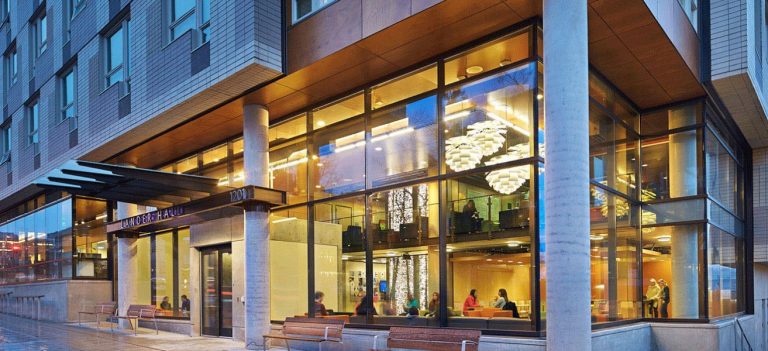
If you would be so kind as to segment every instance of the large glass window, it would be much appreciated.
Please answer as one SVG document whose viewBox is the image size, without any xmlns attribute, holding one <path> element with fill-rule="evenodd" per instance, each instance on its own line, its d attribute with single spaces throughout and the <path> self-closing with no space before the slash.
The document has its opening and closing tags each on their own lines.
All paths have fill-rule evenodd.
<svg viewBox="0 0 768 351">
<path fill-rule="evenodd" d="M 291 143 L 283 144 L 270 150 L 270 163 L 269 168 L 270 184 L 272 188 L 286 191 L 289 204 L 299 203 L 307 201 L 307 166 L 308 160 L 306 140 L 302 138 Z M 324 165 L 317 170 L 323 171 Z M 333 167 L 330 163 L 328 166 Z"/>
<path fill-rule="evenodd" d="M 640 266 L 638 260 L 640 234 L 638 222 L 639 208 L 626 199 L 593 185 L 591 189 L 590 214 L 590 242 L 592 313 L 592 322 L 601 322 L 640 318 L 642 301 L 638 294 Z"/>
<path fill-rule="evenodd" d="M 287 210 L 273 211 L 269 215 L 270 225 L 270 286 L 271 320 L 283 320 L 288 317 L 301 316 L 308 313 L 307 308 L 308 295 L 307 284 L 308 280 L 307 211 L 306 206 Z M 326 290 L 328 294 L 329 308 L 333 309 L 337 306 L 329 303 L 335 298 L 330 287 Z"/>
<path fill-rule="evenodd" d="M 508 330 L 513 329 L 532 329 L 533 285 L 534 268 L 531 233 L 532 204 L 530 174 L 532 167 L 525 165 L 510 168 L 498 169 L 486 174 L 471 175 L 446 182 L 447 201 L 444 207 L 448 223 L 448 244 L 446 248 L 448 255 L 448 326 L 453 327 Z"/>
<path fill-rule="evenodd" d="M 67 278 L 72 277 L 72 242 L 73 238 L 72 225 L 72 199 L 67 198 L 7 222 L 0 225 L 0 285 L 25 282 Z"/>
<path fill-rule="evenodd" d="M 383 109 L 373 114 L 369 124 L 370 131 L 369 138 L 370 142 L 367 146 L 367 174 L 368 186 L 374 188 L 411 179 L 437 175 L 438 165 L 437 115 L 436 106 L 437 100 L 435 96 L 430 96 L 404 105 Z"/>
<path fill-rule="evenodd" d="M 709 317 L 718 317 L 732 314 L 743 311 L 744 297 L 744 264 L 743 240 L 724 231 L 714 226 L 709 226 L 708 248 L 708 276 L 709 282 L 708 295 Z"/>
<path fill-rule="evenodd" d="M 174 299 L 174 273 L 175 269 L 174 258 L 174 232 L 167 232 L 154 235 L 152 247 L 154 259 L 153 280 L 155 290 L 153 294 L 153 303 L 163 315 L 171 315 L 179 307 L 174 305 L 178 300 Z"/>
<path fill-rule="evenodd" d="M 94 277 L 104 279 L 108 279 L 108 246 L 106 229 L 107 217 L 107 205 L 106 201 L 86 198 L 76 198 L 75 203 L 75 224 L 73 228 L 75 236 L 75 274 L 79 277 Z"/>
<path fill-rule="evenodd" d="M 717 137 L 708 127 L 705 133 L 705 140 L 706 186 L 709 196 L 714 199 L 723 207 L 730 212 L 740 216 L 742 215 L 743 209 L 740 188 L 740 182 L 742 181 L 741 168 Z"/>
<path fill-rule="evenodd" d="M 320 130 L 314 134 L 312 142 L 313 148 L 311 154 L 310 180 L 315 200 L 365 189 L 365 139 L 364 124 L 362 119 L 354 119 L 342 124 Z"/>
<path fill-rule="evenodd" d="M 461 172 L 484 166 L 499 164 L 531 156 L 531 136 L 533 124 L 533 108 L 534 88 L 537 77 L 535 65 L 530 64 L 451 89 L 447 89 L 444 104 L 445 140 L 445 161 L 448 172 Z"/>
<path fill-rule="evenodd" d="M 698 130 L 691 130 L 642 140 L 642 185 L 641 200 L 648 201 L 669 199 L 697 195 L 702 183 L 700 178 L 698 150 L 700 137 Z"/>
<path fill-rule="evenodd" d="M 445 62 L 445 83 L 449 84 L 488 72 L 520 61 L 530 57 L 530 30 L 527 29 L 498 40 L 470 50 L 453 58 L 449 59 Z"/>
<path fill-rule="evenodd" d="M 704 271 L 701 267 L 704 260 L 703 233 L 700 225 L 675 225 L 671 226 L 647 227 L 642 229 L 643 280 L 642 284 L 643 298 L 643 315 L 647 318 L 686 318 L 691 319 L 702 318 L 706 315 L 702 307 L 704 299 Z"/>
<path fill-rule="evenodd" d="M 39 143 L 39 105 L 38 101 L 34 101 L 28 106 L 27 113 L 27 144 L 30 145 L 34 145 Z"/>
<path fill-rule="evenodd" d="M 366 227 L 365 220 L 365 198 L 360 196 L 315 204 L 313 208 L 314 215 L 313 236 L 315 291 L 317 303 L 314 309 L 315 315 L 332 314 L 350 314 L 352 323 L 366 323 L 366 316 L 376 314 L 375 303 L 381 299 L 375 293 L 367 290 L 366 250 L 364 231 Z M 317 304 L 322 304 L 324 308 Z"/>
<path fill-rule="evenodd" d="M 170 39 L 174 40 L 190 30 L 197 28 L 199 31 L 200 44 L 207 42 L 210 37 L 210 24 L 211 0 L 169 0 L 168 7 L 170 14 Z"/>
<path fill-rule="evenodd" d="M 189 228 L 185 227 L 152 234 L 140 237 L 137 242 L 137 249 L 138 273 L 135 282 L 137 286 L 138 295 L 136 303 L 154 305 L 158 310 L 158 316 L 165 318 L 176 318 L 189 319 L 191 304 L 198 301 L 191 301 L 190 270 L 190 235 Z"/>
</svg>

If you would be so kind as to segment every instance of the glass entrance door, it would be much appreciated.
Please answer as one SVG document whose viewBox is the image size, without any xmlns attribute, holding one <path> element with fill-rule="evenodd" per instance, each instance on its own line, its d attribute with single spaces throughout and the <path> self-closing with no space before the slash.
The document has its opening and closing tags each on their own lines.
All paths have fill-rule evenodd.
<svg viewBox="0 0 768 351">
<path fill-rule="evenodd" d="M 203 293 L 202 310 L 202 334 L 213 336 L 232 336 L 232 261 L 231 246 L 205 249 L 201 251 L 201 269 Z"/>
</svg>

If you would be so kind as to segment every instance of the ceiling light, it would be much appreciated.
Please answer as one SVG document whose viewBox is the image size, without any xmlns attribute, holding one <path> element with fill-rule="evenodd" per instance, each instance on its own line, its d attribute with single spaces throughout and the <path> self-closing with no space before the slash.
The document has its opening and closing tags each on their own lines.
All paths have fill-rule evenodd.
<svg viewBox="0 0 768 351">
<path fill-rule="evenodd" d="M 590 235 L 590 240 L 595 241 L 599 241 L 604 239 L 605 238 L 601 235 Z"/>
<path fill-rule="evenodd" d="M 517 247 L 522 243 L 518 241 L 509 241 L 508 243 L 507 241 L 507 246 L 512 247 Z"/>
<path fill-rule="evenodd" d="M 467 68 L 465 70 L 467 74 L 477 74 L 482 72 L 483 71 L 483 67 L 479 66 L 471 66 Z"/>
<path fill-rule="evenodd" d="M 473 139 L 466 136 L 458 136 L 446 140 L 446 155 L 446 164 L 454 171 L 458 172 L 475 168 L 480 163 L 482 156 L 481 150 L 474 144 Z"/>
<path fill-rule="evenodd" d="M 506 140 L 507 129 L 498 121 L 491 120 L 489 121 L 477 122 L 467 127 L 469 131 L 468 131 L 467 136 L 473 140 L 476 146 L 478 146 L 483 156 L 489 156 L 495 154 L 503 145 Z"/>
<path fill-rule="evenodd" d="M 499 62 L 499 66 L 503 66 L 511 64 L 513 62 L 508 58 L 504 58 Z"/>
<path fill-rule="evenodd" d="M 377 151 L 382 151 L 382 148 L 380 147 L 375 147 L 374 150 Z"/>
<path fill-rule="evenodd" d="M 320 119 L 317 123 L 318 127 L 322 127 L 326 125 L 326 122 L 325 122 L 321 120 Z"/>
<path fill-rule="evenodd" d="M 298 219 L 295 217 L 286 217 L 288 218 L 283 218 L 272 221 L 272 225 L 273 224 L 284 222 L 292 221 Z"/>
<path fill-rule="evenodd" d="M 537 96 L 536 96 L 538 100 L 542 100 L 544 97 L 544 95 L 542 94 L 537 94 Z"/>
<path fill-rule="evenodd" d="M 670 242 L 671 240 L 671 236 L 667 235 L 664 235 L 656 237 L 657 241 L 662 242 Z"/>
<path fill-rule="evenodd" d="M 457 80 L 461 80 L 466 79 L 466 75 L 457 75 Z"/>
<path fill-rule="evenodd" d="M 384 105 L 383 101 L 382 101 L 381 97 L 377 97 L 374 104 L 376 107 L 380 107 Z"/>
</svg>

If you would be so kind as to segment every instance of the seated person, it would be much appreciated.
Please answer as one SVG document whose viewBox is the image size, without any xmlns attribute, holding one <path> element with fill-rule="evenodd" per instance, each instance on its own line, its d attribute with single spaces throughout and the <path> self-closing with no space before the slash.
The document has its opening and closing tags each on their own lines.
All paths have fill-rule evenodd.
<svg viewBox="0 0 768 351">
<path fill-rule="evenodd" d="M 329 314 L 325 307 L 323 303 L 324 293 L 320 291 L 316 291 L 315 296 L 314 309 L 315 307 L 315 316 L 325 316 L 329 315 Z"/>
<path fill-rule="evenodd" d="M 463 314 L 464 316 L 468 316 L 468 310 L 476 308 L 481 306 L 477 303 L 476 290 L 477 289 L 471 289 L 471 290 L 463 305 Z"/>
<path fill-rule="evenodd" d="M 408 293 L 407 296 L 407 301 L 405 305 L 403 306 L 406 313 L 406 314 L 410 314 L 413 308 L 416 310 L 416 315 L 418 315 L 418 310 L 420 306 L 419 301 L 415 299 L 412 293 Z"/>
<path fill-rule="evenodd" d="M 163 297 L 160 307 L 163 310 L 172 310 L 172 307 L 169 301 L 169 297 L 168 296 L 164 296 L 166 297 Z"/>
<path fill-rule="evenodd" d="M 433 292 L 432 297 L 428 305 L 428 311 L 427 316 L 430 317 L 437 317 L 439 312 L 439 307 L 440 301 L 438 292 Z"/>
</svg>

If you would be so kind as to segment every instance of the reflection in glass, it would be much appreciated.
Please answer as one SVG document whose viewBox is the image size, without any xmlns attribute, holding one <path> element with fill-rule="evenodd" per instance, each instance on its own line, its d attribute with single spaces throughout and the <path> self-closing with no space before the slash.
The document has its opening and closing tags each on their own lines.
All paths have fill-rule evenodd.
<svg viewBox="0 0 768 351">
<path fill-rule="evenodd" d="M 641 197 L 642 201 L 648 201 L 697 195 L 699 186 L 698 156 L 697 152 L 698 138 L 696 129 L 671 135 L 643 140 L 642 145 L 642 189 Z"/>
<path fill-rule="evenodd" d="M 705 136 L 705 142 L 706 186 L 708 194 L 722 205 L 728 211 L 741 215 L 743 211 L 740 199 L 740 185 L 741 177 L 736 174 L 742 171 L 733 158 L 710 129 L 706 129 Z"/>
<path fill-rule="evenodd" d="M 742 283 L 744 278 L 743 263 L 743 241 L 730 234 L 710 225 L 708 241 L 708 273 L 709 285 L 708 292 L 710 317 L 718 317 L 736 313 L 743 310 L 743 288 Z"/>
<path fill-rule="evenodd" d="M 158 308 L 161 315 L 174 315 L 174 313 L 180 306 L 176 304 L 176 300 L 174 297 L 174 265 L 173 254 L 174 250 L 173 239 L 173 232 L 168 232 L 161 234 L 154 235 L 153 252 L 155 260 L 154 275 L 153 279 L 155 290 L 153 295 L 154 299 L 153 304 Z"/>
<path fill-rule="evenodd" d="M 369 123 L 371 129 L 369 143 L 367 147 L 368 181 L 369 186 L 376 187 L 403 181 L 413 178 L 421 178 L 437 174 L 438 155 L 436 115 L 436 96 L 432 96 L 401 106 L 375 113 Z"/>
<path fill-rule="evenodd" d="M 314 149 L 312 149 L 310 178 L 315 199 L 319 199 L 365 189 L 365 133 L 363 129 L 364 122 L 360 119 L 355 120 L 319 131 L 314 136 L 313 141 Z"/>
<path fill-rule="evenodd" d="M 434 65 L 427 68 L 401 76 L 383 84 L 371 88 L 371 109 L 378 109 L 433 89 L 437 88 L 437 67 Z"/>
<path fill-rule="evenodd" d="M 269 155 L 270 161 L 269 165 L 270 187 L 276 189 L 285 191 L 289 204 L 304 202 L 307 200 L 307 165 L 308 161 L 307 148 L 304 138 L 288 145 L 283 144 L 271 150 Z M 236 177 L 240 173 L 236 173 Z"/>
<path fill-rule="evenodd" d="M 268 134 L 269 134 L 269 141 L 270 145 L 276 144 L 295 137 L 306 134 L 307 128 L 306 114 L 302 114 L 302 115 L 292 118 L 274 126 L 270 126 Z M 242 148 L 242 141 L 240 141 L 240 145 Z"/>
<path fill-rule="evenodd" d="M 449 172 L 460 172 L 487 165 L 498 164 L 531 156 L 530 140 L 532 131 L 533 105 L 534 92 L 532 91 L 537 75 L 533 64 L 521 67 L 462 86 L 446 91 L 446 99 L 444 103 L 445 137 L 445 161 Z"/>
</svg>

